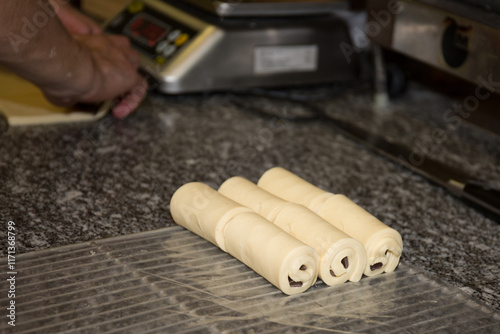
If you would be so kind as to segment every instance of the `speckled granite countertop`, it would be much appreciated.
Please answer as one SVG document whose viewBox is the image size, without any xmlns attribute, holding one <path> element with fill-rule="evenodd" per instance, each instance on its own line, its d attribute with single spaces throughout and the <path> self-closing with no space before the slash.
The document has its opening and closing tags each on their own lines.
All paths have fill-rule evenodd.
<svg viewBox="0 0 500 334">
<path fill-rule="evenodd" d="M 0 183 L 1 255 L 6 256 L 6 221 L 13 220 L 17 226 L 19 252 L 28 252 L 86 241 L 156 229 L 173 224 L 169 211 L 169 202 L 172 194 L 182 184 L 197 180 L 216 187 L 230 176 L 241 175 L 255 182 L 266 169 L 281 165 L 324 189 L 346 195 L 402 234 L 405 248 L 402 261 L 430 272 L 488 304 L 500 310 L 500 246 L 500 224 L 487 218 L 447 192 L 348 139 L 327 125 L 318 122 L 300 123 L 262 118 L 240 109 L 257 103 L 260 99 L 222 94 L 169 97 L 152 94 L 135 115 L 121 122 L 107 117 L 97 123 L 15 128 L 0 137 Z M 481 179 L 500 181 L 500 139 L 468 125 L 446 111 L 456 102 L 416 86 L 385 111 L 374 112 L 370 107 L 370 95 L 360 92 L 321 101 L 320 106 L 337 117 L 345 119 L 428 154 L 451 165 L 457 166 Z M 263 101 L 264 105 L 276 111 L 283 110 L 283 101 Z"/>
</svg>

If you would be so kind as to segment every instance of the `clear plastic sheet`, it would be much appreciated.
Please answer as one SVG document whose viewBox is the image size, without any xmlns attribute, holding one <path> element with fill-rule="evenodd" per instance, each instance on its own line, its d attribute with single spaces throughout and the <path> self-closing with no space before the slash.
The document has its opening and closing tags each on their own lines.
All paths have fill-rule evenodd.
<svg viewBox="0 0 500 334">
<path fill-rule="evenodd" d="M 365 278 L 358 282 L 329 287 L 319 281 L 302 295 L 287 296 L 243 264 L 206 241 L 179 227 L 170 227 L 159 230 L 24 254 L 15 258 L 18 272 L 16 283 L 16 328 L 9 326 L 5 318 L 0 324 L 0 332 L 33 333 L 83 332 L 150 333 L 414 333 L 500 333 L 500 313 L 477 302 L 457 288 L 450 286 L 402 262 L 394 273 Z M 5 310 L 8 300 L 6 292 L 0 296 L 1 309 Z M 8 291 L 7 281 L 1 280 L 1 291 Z M 2 267 L 7 268 L 7 258 L 1 258 Z"/>
</svg>

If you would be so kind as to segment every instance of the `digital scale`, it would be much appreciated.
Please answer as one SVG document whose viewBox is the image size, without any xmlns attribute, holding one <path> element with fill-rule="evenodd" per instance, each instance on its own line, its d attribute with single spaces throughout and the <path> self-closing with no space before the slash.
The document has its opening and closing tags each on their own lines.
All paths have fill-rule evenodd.
<svg viewBox="0 0 500 334">
<path fill-rule="evenodd" d="M 142 68 L 153 78 L 159 91 L 170 94 L 262 87 L 298 85 L 350 80 L 358 77 L 357 60 L 347 60 L 342 52 L 341 43 L 351 43 L 348 26 L 345 21 L 335 15 L 336 11 L 348 8 L 349 1 L 316 0 L 310 1 L 233 1 L 194 1 L 143 0 L 131 2 L 105 25 L 107 32 L 128 35 L 134 48 L 140 52 Z"/>
</svg>

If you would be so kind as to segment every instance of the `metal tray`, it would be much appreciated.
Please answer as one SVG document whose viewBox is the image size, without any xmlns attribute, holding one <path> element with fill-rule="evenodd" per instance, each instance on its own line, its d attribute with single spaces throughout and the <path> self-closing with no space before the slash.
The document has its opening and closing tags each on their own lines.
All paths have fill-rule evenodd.
<svg viewBox="0 0 500 334">
<path fill-rule="evenodd" d="M 287 296 L 240 262 L 194 234 L 179 227 L 169 227 L 164 229 L 24 254 L 16 257 L 16 328 L 9 326 L 4 313 L 0 326 L 0 332 L 33 333 L 83 332 L 88 333 L 237 333 L 460 333 L 500 333 L 500 313 L 477 302 L 463 292 L 403 263 L 392 273 L 363 279 L 359 282 L 330 287 L 319 281 L 302 295 Z M 2 293 L 0 301 L 2 311 L 8 306 L 7 293 Z M 1 291 L 8 291 L 6 280 L 1 281 Z M 7 268 L 7 258 L 1 258 L 2 268 Z"/>
</svg>

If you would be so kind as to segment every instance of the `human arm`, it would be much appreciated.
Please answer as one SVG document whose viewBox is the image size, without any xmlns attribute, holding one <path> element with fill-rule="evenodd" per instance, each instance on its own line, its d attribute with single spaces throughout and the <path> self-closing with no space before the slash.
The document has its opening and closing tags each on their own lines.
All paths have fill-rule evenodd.
<svg viewBox="0 0 500 334">
<path fill-rule="evenodd" d="M 72 35 L 66 30 L 47 0 L 34 1 L 30 0 L 3 1 L 0 13 L 0 63 L 40 87 L 48 100 L 57 105 L 71 105 L 79 102 L 94 103 L 122 96 L 113 110 L 115 116 L 123 118 L 136 108 L 145 95 L 147 88 L 147 83 L 137 72 L 139 64 L 139 56 L 131 47 L 127 37 L 100 34 Z"/>
<path fill-rule="evenodd" d="M 56 13 L 59 19 L 63 25 L 70 34 L 102 34 L 103 32 L 102 28 L 95 22 L 90 18 L 84 15 L 76 9 L 72 7 L 68 1 L 56 0 L 49 0 L 49 2 Z"/>
</svg>

